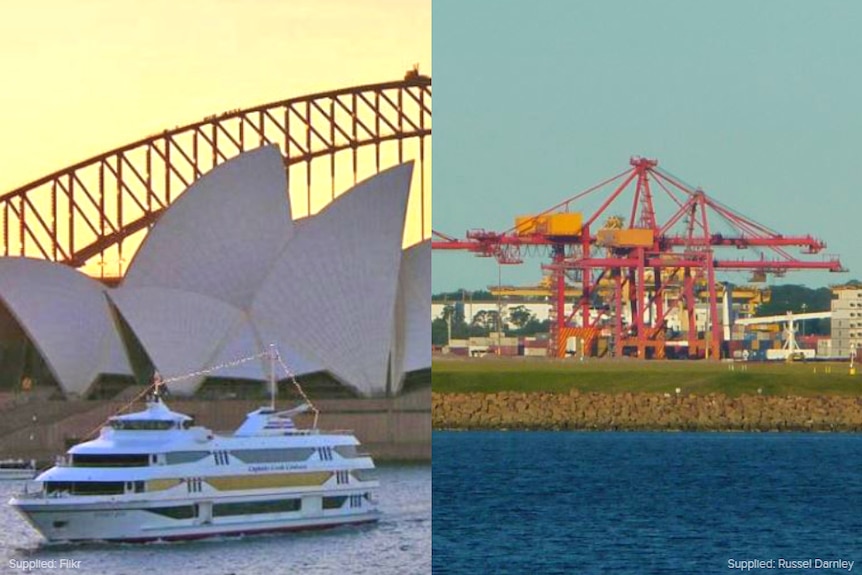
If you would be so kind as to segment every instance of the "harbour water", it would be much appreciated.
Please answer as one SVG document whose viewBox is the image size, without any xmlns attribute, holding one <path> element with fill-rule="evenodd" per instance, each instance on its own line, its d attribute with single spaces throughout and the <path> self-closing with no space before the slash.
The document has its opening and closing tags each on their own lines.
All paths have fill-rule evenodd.
<svg viewBox="0 0 862 575">
<path fill-rule="evenodd" d="M 841 573 L 862 571 L 862 434 L 635 433 L 533 432 L 434 432 L 433 498 L 434 506 L 433 572 L 441 574 L 602 573 L 742 573 L 743 561 L 773 561 L 772 566 L 743 572 Z M 826 569 L 824 561 L 844 561 Z"/>
<path fill-rule="evenodd" d="M 24 486 L 21 482 L 0 482 L 0 573 L 24 573 L 26 561 L 44 561 L 43 567 L 26 571 L 30 573 L 73 573 L 77 575 L 131 575 L 161 573 L 215 575 L 274 575 L 284 573 L 317 575 L 337 573 L 399 575 L 406 573 L 428 573 L 431 569 L 432 512 L 431 507 L 431 467 L 418 466 L 380 466 L 378 472 L 381 488 L 378 494 L 383 515 L 379 524 L 371 526 L 343 527 L 325 531 L 213 539 L 191 542 L 139 544 L 47 544 L 6 502 L 13 493 Z"/>
</svg>

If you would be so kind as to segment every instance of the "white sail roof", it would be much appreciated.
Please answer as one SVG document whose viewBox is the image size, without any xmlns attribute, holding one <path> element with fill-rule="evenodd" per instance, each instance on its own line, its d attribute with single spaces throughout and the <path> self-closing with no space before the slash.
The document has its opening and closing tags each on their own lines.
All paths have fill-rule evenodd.
<svg viewBox="0 0 862 575">
<path fill-rule="evenodd" d="M 303 353 L 296 350 L 296 345 L 288 341 L 280 341 L 273 335 L 278 331 L 269 325 L 266 318 L 262 319 L 260 325 L 253 323 L 244 311 L 242 320 L 232 330 L 212 362 L 212 366 L 221 365 L 254 354 L 259 354 L 269 351 L 270 345 L 275 345 L 280 356 L 292 375 L 300 375 L 326 370 L 321 361 L 307 352 Z M 270 376 L 270 364 L 267 358 L 256 360 L 219 370 L 216 376 L 258 380 L 268 380 Z M 277 366 L 277 377 L 282 380 L 286 375 L 281 367 Z M 262 329 L 270 337 L 264 337 L 259 334 Z"/>
<path fill-rule="evenodd" d="M 124 287 L 162 287 L 197 293 L 240 307 L 249 306 L 256 290 L 268 273 L 276 257 L 293 232 L 283 159 L 277 146 L 272 145 L 244 153 L 218 166 L 191 185 L 165 212 L 147 236 L 132 262 L 123 283 Z"/>
<path fill-rule="evenodd" d="M 294 375 L 325 371 L 364 394 L 381 394 L 387 389 L 389 362 L 395 350 L 395 308 L 402 255 L 401 242 L 413 164 L 392 168 L 357 185 L 299 227 L 288 226 L 275 203 L 289 204 L 274 176 L 240 181 L 254 171 L 283 172 L 283 163 L 275 147 L 252 152 L 254 159 L 233 170 L 234 159 L 198 181 L 156 224 L 143 248 L 148 253 L 137 257 L 122 287 L 113 292 L 111 298 L 164 377 L 211 369 L 233 360 L 266 351 L 273 343 Z M 234 232 L 213 236 L 210 231 L 237 220 L 238 209 L 245 217 L 267 222 L 258 238 L 246 229 L 241 250 Z M 266 361 L 253 361 L 217 370 L 212 376 L 267 379 L 269 367 Z M 191 394 L 204 379 L 202 375 L 171 386 L 172 393 Z M 235 196 L 243 196 L 243 205 L 261 200 L 265 212 L 258 214 L 237 204 Z M 279 225 L 290 229 L 283 234 L 265 232 Z M 185 244 L 208 243 L 206 249 Z M 231 270 L 223 284 L 223 270 Z"/>
<path fill-rule="evenodd" d="M 40 353 L 65 393 L 84 395 L 101 373 L 131 375 L 132 371 L 125 353 L 105 295 L 105 288 L 96 281 L 69 267 L 41 260 L 25 258 L 0 258 L 0 299 L 21 326 Z"/>
<path fill-rule="evenodd" d="M 250 313 L 264 339 L 283 343 L 301 355 L 318 358 L 327 371 L 364 395 L 382 394 L 386 391 L 390 357 L 394 344 L 395 306 L 398 284 L 404 221 L 413 165 L 409 163 L 389 169 L 357 185 L 315 216 L 304 222 L 279 256 L 270 274 L 256 295 Z"/>
<path fill-rule="evenodd" d="M 193 393 L 207 376 L 263 380 L 269 376 L 269 361 L 260 359 L 206 373 L 233 360 L 262 353 L 275 343 L 287 367 L 296 375 L 325 371 L 365 396 L 399 390 L 403 372 L 428 366 L 427 308 L 430 297 L 430 243 L 402 252 L 403 229 L 413 167 L 410 163 L 391 168 L 353 187 L 316 215 L 295 226 L 291 219 L 283 158 L 275 145 L 242 154 L 218 167 L 191 186 L 157 221 L 132 263 L 121 287 L 110 290 L 71 268 L 39 260 L 16 258 L 0 259 L 0 300 L 35 344 L 65 391 L 83 394 L 101 373 L 133 375 L 115 316 L 121 315 L 160 374 L 166 379 L 197 372 L 196 376 L 168 385 L 171 391 L 184 396 Z"/>
<path fill-rule="evenodd" d="M 266 346 L 259 336 L 245 313 L 241 312 L 239 318 L 226 334 L 209 363 L 208 368 L 234 363 L 238 361 L 261 353 Z M 269 376 L 269 361 L 263 358 L 256 359 L 224 367 L 218 370 L 214 377 L 233 378 L 257 380 L 266 380 Z"/>
<path fill-rule="evenodd" d="M 123 317 L 142 344 L 154 366 L 164 378 L 186 375 L 209 367 L 217 350 L 241 316 L 240 310 L 217 299 L 195 293 L 167 288 L 123 288 L 110 291 L 110 297 Z M 191 395 L 206 377 L 200 374 L 169 385 L 170 392 L 182 395 Z"/>
<path fill-rule="evenodd" d="M 403 252 L 399 278 L 399 288 L 396 318 L 396 353 L 393 370 L 396 375 L 392 380 L 396 385 L 396 392 L 400 390 L 405 373 L 431 367 L 431 333 L 427 317 L 428 311 L 431 307 L 431 244 L 429 240 L 410 247 Z"/>
</svg>

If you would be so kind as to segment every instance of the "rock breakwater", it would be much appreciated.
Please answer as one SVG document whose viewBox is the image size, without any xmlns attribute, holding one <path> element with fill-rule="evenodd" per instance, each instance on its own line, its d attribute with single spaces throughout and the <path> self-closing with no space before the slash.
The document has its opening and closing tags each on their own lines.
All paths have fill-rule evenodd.
<svg viewBox="0 0 862 575">
<path fill-rule="evenodd" d="M 432 424 L 435 429 L 660 430 L 717 431 L 862 431 L 862 396 L 787 396 L 745 395 L 734 397 L 721 394 L 689 395 L 642 393 L 583 393 L 573 390 L 568 393 L 519 392 L 477 393 L 432 393 Z"/>
</svg>

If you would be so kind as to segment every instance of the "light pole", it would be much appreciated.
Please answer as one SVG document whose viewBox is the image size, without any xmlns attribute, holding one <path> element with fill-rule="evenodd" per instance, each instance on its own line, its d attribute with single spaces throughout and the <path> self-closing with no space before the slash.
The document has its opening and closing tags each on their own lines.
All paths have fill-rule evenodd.
<svg viewBox="0 0 862 575">
<path fill-rule="evenodd" d="M 451 344 L 452 329 L 452 317 L 454 314 L 454 306 L 450 307 L 448 304 L 448 298 L 444 298 L 444 315 L 446 320 L 447 326 L 447 339 L 446 344 L 449 345 Z"/>
<path fill-rule="evenodd" d="M 804 337 L 805 336 L 804 325 L 805 320 L 804 317 L 801 320 L 801 327 L 802 337 Z M 801 307 L 802 311 L 802 314 L 805 314 L 807 309 L 807 305 L 806 303 L 802 303 Z"/>
<path fill-rule="evenodd" d="M 498 356 L 502 355 L 501 350 L 501 341 L 503 325 L 502 324 L 502 309 L 503 311 L 502 302 L 501 286 L 502 280 L 502 264 L 498 263 L 498 284 L 497 307 L 497 354 Z"/>
<path fill-rule="evenodd" d="M 849 375 L 855 375 L 855 371 L 856 372 L 854 363 L 856 354 L 856 345 L 854 341 L 850 345 L 850 360 Z"/>
</svg>

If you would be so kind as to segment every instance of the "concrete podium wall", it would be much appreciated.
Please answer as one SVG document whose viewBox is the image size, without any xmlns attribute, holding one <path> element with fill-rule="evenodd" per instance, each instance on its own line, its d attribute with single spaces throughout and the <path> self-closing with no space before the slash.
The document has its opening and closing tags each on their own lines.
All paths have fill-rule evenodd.
<svg viewBox="0 0 862 575">
<path fill-rule="evenodd" d="M 352 430 L 363 444 L 363 449 L 380 461 L 431 461 L 431 389 L 425 388 L 387 399 L 334 399 L 315 402 L 321 413 L 318 425 L 322 430 Z M 66 450 L 66 441 L 84 438 L 92 432 L 97 433 L 101 424 L 126 403 L 117 401 L 75 401 L 39 400 L 38 401 L 7 403 L 0 415 L 5 424 L 0 423 L 0 458 L 35 458 L 41 461 L 49 461 Z M 197 423 L 220 433 L 230 433 L 239 426 L 247 413 L 261 406 L 263 402 L 256 400 L 169 400 L 168 404 L 172 410 L 195 416 Z M 299 428 L 311 425 L 311 415 L 304 414 L 295 418 Z M 289 408 L 289 401 L 280 401 L 278 407 Z M 131 411 L 141 410 L 143 404 L 139 402 Z"/>
</svg>

